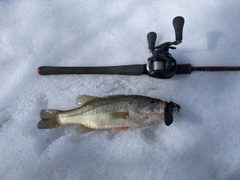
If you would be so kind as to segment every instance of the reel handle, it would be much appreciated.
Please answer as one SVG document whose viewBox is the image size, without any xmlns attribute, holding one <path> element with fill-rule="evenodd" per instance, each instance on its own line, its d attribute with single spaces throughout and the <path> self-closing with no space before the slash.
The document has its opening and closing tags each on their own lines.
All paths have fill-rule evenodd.
<svg viewBox="0 0 240 180">
<path fill-rule="evenodd" d="M 182 39 L 182 35 L 184 23 L 184 18 L 180 16 L 176 17 L 173 19 L 173 25 L 175 30 L 175 34 L 176 40 L 178 43 L 181 43 Z"/>
<path fill-rule="evenodd" d="M 157 38 L 157 34 L 154 32 L 149 32 L 147 35 L 148 42 L 149 48 L 152 52 L 155 48 L 155 43 Z"/>
</svg>

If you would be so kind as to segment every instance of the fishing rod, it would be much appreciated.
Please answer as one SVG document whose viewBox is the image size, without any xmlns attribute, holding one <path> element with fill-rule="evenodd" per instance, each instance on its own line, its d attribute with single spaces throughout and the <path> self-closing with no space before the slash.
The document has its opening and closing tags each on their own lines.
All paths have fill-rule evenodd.
<svg viewBox="0 0 240 180">
<path fill-rule="evenodd" d="M 145 74 L 152 77 L 165 79 L 172 78 L 176 74 L 189 74 L 195 71 L 240 71 L 240 66 L 207 66 L 195 67 L 190 64 L 177 64 L 176 60 L 173 58 L 172 54 L 169 53 L 169 49 L 177 49 L 173 46 L 182 43 L 182 35 L 184 23 L 184 18 L 180 16 L 173 18 L 173 25 L 175 32 L 175 41 L 171 42 L 166 42 L 158 46 L 154 46 L 158 35 L 154 32 L 149 32 L 147 36 L 148 43 L 150 52 L 152 53 L 152 56 L 147 59 L 147 64 L 126 65 L 118 66 L 108 66 L 86 67 L 70 67 L 48 66 L 42 66 L 38 68 L 38 73 L 41 75 L 50 75 L 73 74 L 107 74 L 130 75 L 140 75 Z"/>
</svg>

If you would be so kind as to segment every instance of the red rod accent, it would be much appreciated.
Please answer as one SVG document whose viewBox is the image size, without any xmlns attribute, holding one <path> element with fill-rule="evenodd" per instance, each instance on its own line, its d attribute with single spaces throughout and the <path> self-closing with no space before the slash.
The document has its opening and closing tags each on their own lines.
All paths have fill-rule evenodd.
<svg viewBox="0 0 240 180">
<path fill-rule="evenodd" d="M 40 74 L 41 76 L 41 71 L 39 66 L 38 70 L 38 74 Z"/>
</svg>

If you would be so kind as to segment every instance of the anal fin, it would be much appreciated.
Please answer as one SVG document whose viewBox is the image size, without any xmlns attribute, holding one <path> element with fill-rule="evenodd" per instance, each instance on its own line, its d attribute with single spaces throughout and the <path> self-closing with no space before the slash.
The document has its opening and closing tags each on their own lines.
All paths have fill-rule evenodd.
<svg viewBox="0 0 240 180">
<path fill-rule="evenodd" d="M 82 125 L 77 125 L 76 132 L 82 134 L 90 132 L 96 130 Z"/>
<path fill-rule="evenodd" d="M 114 130 L 119 131 L 127 130 L 129 127 L 125 126 L 124 127 L 120 127 L 114 128 Z"/>
</svg>

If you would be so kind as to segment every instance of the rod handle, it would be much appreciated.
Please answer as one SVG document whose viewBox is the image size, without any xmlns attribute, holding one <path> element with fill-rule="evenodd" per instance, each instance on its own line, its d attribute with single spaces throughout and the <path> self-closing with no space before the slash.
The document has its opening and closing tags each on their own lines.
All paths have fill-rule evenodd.
<svg viewBox="0 0 240 180">
<path fill-rule="evenodd" d="M 130 75 L 137 75 L 146 74 L 146 66 L 145 64 L 139 65 L 133 65 L 113 66 L 109 66 L 89 67 L 68 67 L 48 66 L 42 66 L 38 68 L 38 73 L 41 75 L 52 75 L 71 74 L 111 74 Z"/>
</svg>

